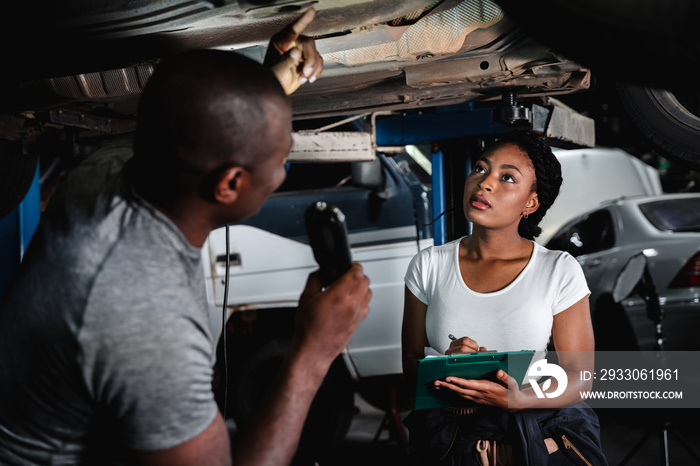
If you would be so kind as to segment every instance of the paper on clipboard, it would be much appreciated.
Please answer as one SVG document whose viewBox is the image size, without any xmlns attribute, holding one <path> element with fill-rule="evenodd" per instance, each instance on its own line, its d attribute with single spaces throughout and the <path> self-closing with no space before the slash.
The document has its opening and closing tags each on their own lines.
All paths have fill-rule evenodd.
<svg viewBox="0 0 700 466">
<path fill-rule="evenodd" d="M 495 374 L 497 370 L 502 369 L 515 379 L 520 387 L 524 378 L 535 351 L 530 349 L 525 351 L 465 354 L 424 358 L 419 361 L 418 366 L 415 405 L 414 410 L 452 406 L 469 406 L 469 403 L 446 390 L 439 391 L 434 388 L 434 381 L 450 376 L 454 376 L 469 379 L 488 379 L 495 380 Z"/>
</svg>

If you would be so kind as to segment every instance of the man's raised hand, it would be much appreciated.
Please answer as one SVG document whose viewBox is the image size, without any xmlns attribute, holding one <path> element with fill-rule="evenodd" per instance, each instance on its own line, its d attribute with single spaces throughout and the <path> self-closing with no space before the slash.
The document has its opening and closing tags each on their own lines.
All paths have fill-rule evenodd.
<svg viewBox="0 0 700 466">
<path fill-rule="evenodd" d="M 273 70 L 288 96 L 306 82 L 313 83 L 320 75 L 323 69 L 323 59 L 316 49 L 314 40 L 301 34 L 307 26 L 311 23 L 315 16 L 315 10 L 311 8 L 294 22 L 272 37 L 265 58 L 265 64 Z"/>
</svg>

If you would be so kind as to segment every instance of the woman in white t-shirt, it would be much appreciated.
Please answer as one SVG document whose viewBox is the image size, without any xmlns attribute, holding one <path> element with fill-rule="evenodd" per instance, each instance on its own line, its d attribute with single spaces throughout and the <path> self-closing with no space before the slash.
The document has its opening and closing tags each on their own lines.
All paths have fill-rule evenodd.
<svg viewBox="0 0 700 466">
<path fill-rule="evenodd" d="M 498 371 L 496 380 L 471 380 L 454 377 L 434 381 L 434 388 L 488 408 L 485 412 L 513 413 L 534 408 L 560 408 L 580 402 L 580 392 L 589 390 L 592 382 L 581 380 L 580 371 L 593 371 L 594 342 L 588 299 L 590 293 L 580 266 L 568 253 L 548 250 L 532 241 L 541 231 L 538 224 L 557 196 L 562 180 L 559 162 L 545 143 L 530 133 L 517 132 L 505 136 L 488 148 L 476 163 L 465 183 L 463 205 L 465 218 L 473 224 L 472 234 L 444 245 L 426 248 L 414 257 L 407 271 L 402 336 L 403 367 L 406 375 L 415 379 L 418 360 L 424 358 L 427 346 L 446 355 L 488 350 L 505 351 L 536 350 L 536 358 L 544 356 L 551 335 L 558 358 L 557 364 L 568 374 L 568 384 L 563 393 L 554 398 L 539 398 L 531 385 L 520 390 L 514 379 L 503 371 Z M 544 391 L 551 394 L 559 387 L 553 377 Z M 550 437 L 545 442 L 549 454 L 558 448 Z M 407 421 L 413 437 L 417 421 L 418 415 Z M 481 418 L 466 416 L 462 423 Z M 440 416 L 450 416 L 442 409 Z"/>
</svg>

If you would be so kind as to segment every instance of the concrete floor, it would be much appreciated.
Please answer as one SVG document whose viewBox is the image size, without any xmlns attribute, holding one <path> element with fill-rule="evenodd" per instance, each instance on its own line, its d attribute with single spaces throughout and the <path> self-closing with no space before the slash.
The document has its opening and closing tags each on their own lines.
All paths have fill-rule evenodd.
<svg viewBox="0 0 700 466">
<path fill-rule="evenodd" d="M 618 465 L 644 436 L 651 431 L 652 435 L 644 441 L 642 446 L 626 464 L 631 466 L 662 465 L 667 464 L 661 460 L 661 429 L 653 429 L 654 425 L 659 425 L 657 416 L 671 415 L 672 429 L 678 430 L 695 452 L 695 459 L 684 447 L 672 431 L 668 435 L 669 465 L 700 465 L 700 428 L 697 421 L 700 410 L 601 410 L 597 412 L 601 423 L 601 438 L 604 452 L 611 466 Z M 373 465 L 417 465 L 415 458 L 405 452 L 400 443 L 390 437 L 388 430 L 382 428 L 379 437 L 375 442 L 375 436 L 382 425 L 384 413 L 372 407 L 358 396 L 355 401 L 359 412 L 355 415 L 345 442 L 332 456 L 319 464 L 320 466 Z M 400 414 L 404 417 L 409 413 L 405 412 Z"/>
</svg>

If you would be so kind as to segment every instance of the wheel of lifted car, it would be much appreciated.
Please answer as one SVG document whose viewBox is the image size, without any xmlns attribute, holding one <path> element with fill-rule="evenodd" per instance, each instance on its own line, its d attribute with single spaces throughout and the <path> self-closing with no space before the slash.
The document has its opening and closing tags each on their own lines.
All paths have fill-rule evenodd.
<svg viewBox="0 0 700 466">
<path fill-rule="evenodd" d="M 354 399 L 353 382 L 345 368 L 342 358 L 338 357 L 332 365 L 311 406 L 301 437 L 295 463 L 306 464 L 318 460 L 340 444 L 348 432 L 354 411 Z M 244 363 L 240 374 L 234 375 L 235 382 L 234 419 L 237 424 L 244 423 L 254 415 L 264 401 L 265 394 L 272 385 L 274 377 L 290 347 L 291 342 L 287 340 L 278 340 L 265 343 Z"/>
<path fill-rule="evenodd" d="M 598 299 L 593 307 L 593 313 L 592 317 L 595 340 L 595 349 L 601 351 L 638 351 L 639 348 L 635 334 L 628 317 L 622 305 L 618 303 L 615 303 L 610 293 L 605 293 Z"/>
<path fill-rule="evenodd" d="M 668 159 L 687 165 L 693 169 L 700 169 L 700 113 L 697 97 L 697 90 L 687 95 L 683 94 L 676 94 L 667 90 L 625 83 L 618 83 L 617 89 L 620 100 L 631 120 L 652 144 Z"/>
<path fill-rule="evenodd" d="M 700 114 L 697 110 L 697 88 L 695 76 L 686 71 L 687 63 L 695 62 L 700 50 L 695 24 L 700 10 L 700 3 L 695 0 L 680 0 L 672 2 L 653 0 L 637 0 L 630 2 L 603 0 L 540 0 L 533 2 L 524 2 L 517 0 L 497 0 L 498 4 L 517 25 L 557 52 L 590 68 L 593 75 L 604 81 L 633 83 L 622 87 L 620 98 L 630 116 L 654 146 L 670 160 L 679 161 L 693 168 L 700 168 L 700 149 L 697 143 L 700 132 Z M 662 88 L 687 93 L 690 98 L 686 99 Z"/>
</svg>

